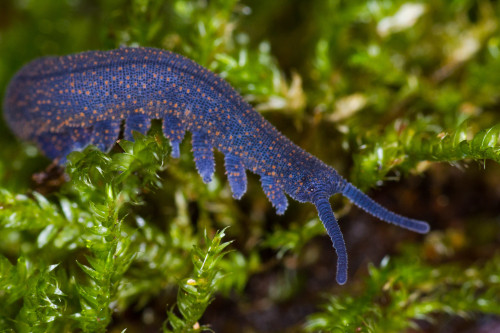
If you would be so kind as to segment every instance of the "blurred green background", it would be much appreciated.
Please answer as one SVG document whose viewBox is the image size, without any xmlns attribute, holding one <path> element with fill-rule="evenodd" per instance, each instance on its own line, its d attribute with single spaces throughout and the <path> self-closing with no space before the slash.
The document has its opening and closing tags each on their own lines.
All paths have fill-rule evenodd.
<svg viewBox="0 0 500 333">
<path fill-rule="evenodd" d="M 331 332 L 500 332 L 500 142 L 500 2 L 484 0 L 390 1 L 292 0 L 263 1 L 55 0 L 1 0 L 0 5 L 0 93 L 20 66 L 37 57 L 127 46 L 151 46 L 175 51 L 200 63 L 225 78 L 275 126 L 297 144 L 324 161 L 389 209 L 410 217 L 429 221 L 433 230 L 423 237 L 381 222 L 354 208 L 338 195 L 331 200 L 344 233 L 350 261 L 348 284 L 341 287 L 335 284 L 335 254 L 312 205 L 291 202 L 286 214 L 278 217 L 260 188 L 259 178 L 249 174 L 249 189 L 241 201 L 232 200 L 220 154 L 216 154 L 217 170 L 213 184 L 203 185 L 192 160 L 189 136 L 183 141 L 180 160 L 169 160 L 167 143 L 154 126 L 149 137 L 137 137 L 136 144 L 121 142 L 108 156 L 92 149 L 74 155 L 64 175 L 47 168 L 50 164 L 31 143 L 19 142 L 0 119 L 0 330 L 8 332 L 110 332 L 200 331 L 208 326 L 216 332 Z M 223 241 L 233 241 L 230 253 L 220 257 L 209 251 L 219 247 L 216 231 L 227 227 Z M 209 268 L 196 265 L 203 256 L 215 260 Z"/>
</svg>

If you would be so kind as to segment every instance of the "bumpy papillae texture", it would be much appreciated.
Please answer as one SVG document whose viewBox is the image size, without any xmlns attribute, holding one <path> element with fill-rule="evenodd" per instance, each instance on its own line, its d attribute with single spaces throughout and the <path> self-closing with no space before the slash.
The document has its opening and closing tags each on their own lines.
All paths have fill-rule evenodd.
<svg viewBox="0 0 500 333">
<path fill-rule="evenodd" d="M 309 201 L 315 204 L 339 257 L 337 281 L 342 284 L 347 280 L 347 257 L 343 238 L 328 201 L 330 195 L 341 192 L 367 212 L 379 218 L 417 232 L 427 232 L 429 227 L 425 222 L 409 219 L 390 212 L 376 203 L 342 178 L 333 169 L 291 142 L 257 112 L 223 79 L 191 60 L 171 52 L 152 48 L 121 48 L 109 51 L 94 51 L 59 57 L 48 57 L 35 60 L 21 69 L 9 85 L 4 106 L 6 120 L 14 132 L 21 138 L 35 142 L 48 157 L 63 165 L 67 154 L 93 144 L 103 151 L 108 151 L 119 137 L 121 125 L 124 121 L 124 138 L 131 141 L 133 130 L 146 134 L 153 119 L 162 119 L 164 135 L 170 140 L 173 157 L 180 157 L 179 145 L 186 131 L 192 132 L 192 150 L 197 169 L 205 182 L 210 182 L 215 169 L 213 153 L 215 148 L 224 154 L 226 172 L 234 197 L 239 199 L 247 191 L 246 169 L 260 175 L 263 190 L 279 214 L 284 213 L 288 205 L 285 193 L 299 201 Z"/>
</svg>

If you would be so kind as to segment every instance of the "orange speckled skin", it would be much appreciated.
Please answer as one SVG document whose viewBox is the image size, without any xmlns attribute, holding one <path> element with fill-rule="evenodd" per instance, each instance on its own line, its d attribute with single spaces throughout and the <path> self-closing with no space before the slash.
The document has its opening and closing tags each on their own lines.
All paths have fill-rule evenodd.
<svg viewBox="0 0 500 333">
<path fill-rule="evenodd" d="M 179 157 L 179 144 L 188 130 L 192 133 L 193 154 L 197 169 L 205 182 L 210 182 L 214 169 L 213 147 L 223 153 L 229 182 L 235 198 L 240 198 L 246 191 L 246 169 L 260 175 L 263 190 L 280 215 L 287 209 L 286 193 L 297 201 L 314 203 L 338 254 L 337 281 L 344 284 L 347 279 L 347 256 L 343 238 L 328 201 L 332 194 L 341 192 L 361 207 L 379 218 L 418 232 L 426 232 L 429 226 L 424 222 L 399 216 L 378 205 L 338 175 L 335 170 L 294 144 L 258 113 L 224 80 L 193 61 L 172 52 L 151 48 L 121 48 L 109 51 L 93 51 L 59 57 L 48 57 L 35 60 L 23 67 L 12 80 L 8 88 L 4 107 L 6 120 L 14 132 L 21 138 L 35 142 L 46 155 L 62 164 L 69 152 L 94 144 L 102 150 L 109 150 L 118 138 L 123 122 L 125 139 L 132 139 L 132 131 L 147 132 L 153 119 L 163 119 L 163 132 L 172 144 L 172 156 Z"/>
<path fill-rule="evenodd" d="M 271 177 L 278 188 L 282 191 L 288 182 L 295 189 L 287 192 L 294 197 L 298 185 L 302 187 L 305 178 L 312 177 L 319 181 L 320 169 L 328 176 L 336 174 L 334 170 L 292 143 L 250 106 L 227 82 L 193 61 L 172 52 L 149 48 L 123 48 L 109 51 L 94 51 L 60 57 L 51 57 L 38 59 L 23 67 L 10 84 L 6 100 L 6 119 L 16 134 L 21 138 L 37 142 L 39 146 L 50 158 L 61 160 L 72 150 L 80 149 L 89 144 L 95 144 L 103 150 L 108 150 L 119 136 L 121 121 L 125 122 L 125 139 L 131 139 L 131 130 L 137 130 L 144 133 L 149 129 L 151 119 L 163 119 L 164 133 L 173 142 L 175 152 L 186 130 L 203 139 L 202 148 L 208 149 L 215 147 L 234 162 L 236 177 L 243 177 L 245 168 L 263 176 Z M 236 189 L 236 196 L 241 196 L 245 189 Z M 342 185 L 339 177 L 335 185 Z M 210 177 L 203 175 L 207 182 Z"/>
</svg>

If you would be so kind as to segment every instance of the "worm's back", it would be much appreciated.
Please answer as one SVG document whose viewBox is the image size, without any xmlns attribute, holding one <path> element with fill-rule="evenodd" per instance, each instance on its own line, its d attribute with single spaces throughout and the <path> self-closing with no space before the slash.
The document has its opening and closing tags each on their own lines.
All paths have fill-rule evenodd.
<svg viewBox="0 0 500 333">
<path fill-rule="evenodd" d="M 301 149 L 281 134 L 246 102 L 227 82 L 193 61 L 172 52 L 150 48 L 122 48 L 110 51 L 92 51 L 68 56 L 41 58 L 26 65 L 13 79 L 8 89 L 5 107 L 6 119 L 15 133 L 23 139 L 35 141 L 50 158 L 61 159 L 72 150 L 82 148 L 91 143 L 104 150 L 108 150 L 119 136 L 121 123 L 124 122 L 124 137 L 130 140 L 132 129 L 145 133 L 149 127 L 151 119 L 162 119 L 165 134 L 173 144 L 174 156 L 178 156 L 178 145 L 184 135 L 185 130 L 192 132 L 194 149 L 206 150 L 206 154 L 198 158 L 208 158 L 209 150 L 217 148 L 242 168 L 251 170 L 258 174 L 272 177 L 279 183 L 290 181 L 296 182 L 295 175 L 309 169 L 314 172 L 312 164 L 324 164 Z"/>
<path fill-rule="evenodd" d="M 125 119 L 130 115 L 143 115 L 150 118 L 161 117 L 162 113 L 179 111 L 188 107 L 189 101 L 197 100 L 197 104 L 211 104 L 223 96 L 226 101 L 230 95 L 240 103 L 240 98 L 228 84 L 206 69 L 190 60 L 168 51 L 148 48 L 123 48 L 110 51 L 92 51 L 68 56 L 40 58 L 23 67 L 11 82 L 6 98 L 5 111 L 7 120 L 13 130 L 24 139 L 32 139 L 45 132 L 62 133 L 68 128 L 95 126 L 95 122 Z M 205 100 L 199 98 L 203 96 Z"/>
</svg>

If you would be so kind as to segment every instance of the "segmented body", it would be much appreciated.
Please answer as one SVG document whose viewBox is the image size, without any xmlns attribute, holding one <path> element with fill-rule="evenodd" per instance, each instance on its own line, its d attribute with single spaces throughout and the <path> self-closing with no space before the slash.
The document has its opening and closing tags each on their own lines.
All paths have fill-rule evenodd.
<svg viewBox="0 0 500 333">
<path fill-rule="evenodd" d="M 171 141 L 173 157 L 179 157 L 179 145 L 186 131 L 191 131 L 193 152 L 197 169 L 205 182 L 210 182 L 214 169 L 213 147 L 223 153 L 229 182 L 235 198 L 240 198 L 246 191 L 246 169 L 260 175 L 264 192 L 280 214 L 286 210 L 287 204 L 286 194 L 301 202 L 309 201 L 315 204 L 339 255 L 339 284 L 346 281 L 347 257 L 341 233 L 327 200 L 330 195 L 341 192 L 369 212 L 385 220 L 419 232 L 427 232 L 428 225 L 420 221 L 408 219 L 387 211 L 372 201 L 337 174 L 335 170 L 294 144 L 259 114 L 225 81 L 193 61 L 172 52 L 150 48 L 122 48 L 110 51 L 94 51 L 60 57 L 41 58 L 26 65 L 15 77 L 9 86 L 4 105 L 6 119 L 15 133 L 23 139 L 35 141 L 47 156 L 62 163 L 69 152 L 93 144 L 104 150 L 110 150 L 119 135 L 121 125 L 124 121 L 124 139 L 132 140 L 132 131 L 147 132 L 153 119 L 163 119 L 163 133 Z"/>
</svg>

